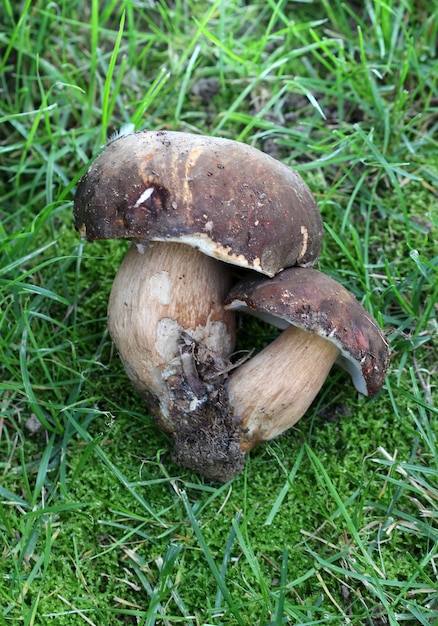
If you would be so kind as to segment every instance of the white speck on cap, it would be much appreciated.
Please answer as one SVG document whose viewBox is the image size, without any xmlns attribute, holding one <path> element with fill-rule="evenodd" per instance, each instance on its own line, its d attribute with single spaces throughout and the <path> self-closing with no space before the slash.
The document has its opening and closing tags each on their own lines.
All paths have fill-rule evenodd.
<svg viewBox="0 0 438 626">
<path fill-rule="evenodd" d="M 137 200 L 134 205 L 135 208 L 139 207 L 141 204 L 151 197 L 155 189 L 154 187 L 149 187 L 151 188 L 148 188 L 141 194 Z"/>
</svg>

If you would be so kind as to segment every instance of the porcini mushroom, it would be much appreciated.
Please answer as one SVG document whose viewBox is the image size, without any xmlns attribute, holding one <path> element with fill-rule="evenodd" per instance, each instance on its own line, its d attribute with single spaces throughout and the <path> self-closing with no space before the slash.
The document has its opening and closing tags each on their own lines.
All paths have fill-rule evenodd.
<svg viewBox="0 0 438 626">
<path fill-rule="evenodd" d="M 312 265 L 318 256 L 322 240 L 322 220 L 310 190 L 297 173 L 258 150 L 231 140 L 164 131 L 147 132 L 125 136 L 112 142 L 94 162 L 79 183 L 75 199 L 75 227 L 88 240 L 122 238 L 134 240 L 115 278 L 108 306 L 109 329 L 129 377 L 148 404 L 159 426 L 174 438 L 174 460 L 213 479 L 226 480 L 241 469 L 244 456 L 239 443 L 240 431 L 228 404 L 224 382 L 234 344 L 233 313 L 222 308 L 225 294 L 229 287 L 229 264 L 253 270 L 269 276 L 292 264 Z"/>
<path fill-rule="evenodd" d="M 227 296 L 225 308 L 235 311 L 245 311 L 259 317 L 284 330 L 271 344 L 232 373 L 227 383 L 230 402 L 237 417 L 241 419 L 241 447 L 245 452 L 258 443 L 274 438 L 295 424 L 310 406 L 335 362 L 342 366 L 351 376 L 354 385 L 359 392 L 367 396 L 375 395 L 383 384 L 389 356 L 388 345 L 376 321 L 347 289 L 330 277 L 312 268 L 288 268 L 271 279 L 262 278 L 243 281 L 235 286 Z"/>
<path fill-rule="evenodd" d="M 309 188 L 298 174 L 285 165 L 251 146 L 227 139 L 178 132 L 160 131 L 156 132 L 144 131 L 119 138 L 112 142 L 94 162 L 79 183 L 75 199 L 75 226 L 87 240 L 121 238 L 132 239 L 140 243 L 159 241 L 186 243 L 217 259 L 272 276 L 285 267 L 313 265 L 321 249 L 323 229 L 321 216 Z"/>
</svg>

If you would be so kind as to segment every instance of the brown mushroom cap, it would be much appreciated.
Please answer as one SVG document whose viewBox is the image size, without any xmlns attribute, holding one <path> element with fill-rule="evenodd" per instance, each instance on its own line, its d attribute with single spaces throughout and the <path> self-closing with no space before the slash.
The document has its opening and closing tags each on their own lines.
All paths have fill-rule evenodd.
<svg viewBox="0 0 438 626">
<path fill-rule="evenodd" d="M 250 268 L 271 276 L 285 267 L 313 264 L 320 251 L 323 232 L 322 219 L 310 190 L 298 174 L 285 165 L 262 152 L 245 144 L 226 139 L 167 131 L 145 131 L 122 137 L 110 143 L 90 167 L 79 183 L 74 204 L 75 228 L 89 240 L 116 238 L 128 238 L 144 244 L 149 241 L 171 241 L 190 244 L 210 256 L 243 267 Z"/>
<path fill-rule="evenodd" d="M 234 310 L 243 310 L 267 321 L 276 327 L 284 329 L 290 324 L 310 333 L 315 333 L 334 344 L 341 352 L 337 362 L 351 375 L 354 385 L 359 392 L 367 396 L 373 396 L 379 391 L 383 384 L 389 357 L 388 345 L 383 334 L 376 321 L 349 291 L 332 278 L 316 270 L 309 268 L 289 268 L 271 279 L 260 278 L 241 282 L 232 289 L 226 299 L 225 307 Z"/>
</svg>

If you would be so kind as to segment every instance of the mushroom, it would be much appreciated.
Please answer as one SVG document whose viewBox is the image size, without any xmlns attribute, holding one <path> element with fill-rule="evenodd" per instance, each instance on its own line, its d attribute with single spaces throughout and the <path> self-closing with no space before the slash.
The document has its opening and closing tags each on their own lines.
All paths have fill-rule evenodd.
<svg viewBox="0 0 438 626">
<path fill-rule="evenodd" d="M 366 396 L 374 396 L 383 385 L 389 356 L 388 344 L 376 321 L 350 292 L 332 278 L 312 268 L 288 268 L 271 279 L 263 278 L 242 281 L 231 290 L 226 299 L 225 305 L 228 310 L 248 312 L 284 330 L 271 344 L 232 373 L 227 383 L 230 402 L 236 415 L 241 421 L 241 449 L 247 451 L 260 442 L 269 440 L 279 435 L 295 424 L 305 413 L 316 396 L 335 362 L 348 372 L 356 389 Z"/>
<path fill-rule="evenodd" d="M 144 131 L 119 138 L 112 142 L 94 162 L 79 183 L 75 199 L 75 226 L 87 240 L 123 238 L 146 244 L 152 241 L 171 241 L 188 244 L 217 259 L 272 276 L 284 268 L 295 265 L 306 266 L 314 263 L 321 249 L 323 228 L 320 214 L 309 188 L 295 171 L 264 153 L 247 145 L 227 139 L 165 131 Z"/>
<path fill-rule="evenodd" d="M 146 401 L 159 427 L 171 435 L 174 441 L 174 460 L 212 479 L 227 480 L 241 469 L 245 457 L 240 445 L 240 428 L 228 403 L 225 381 L 231 366 L 229 358 L 234 348 L 234 314 L 222 306 L 230 284 L 230 264 L 271 276 L 291 264 L 312 265 L 318 256 L 322 240 L 322 220 L 310 190 L 297 173 L 265 154 L 249 146 L 231 140 L 164 131 L 152 132 L 146 131 L 122 137 L 110 143 L 79 182 L 74 205 L 75 227 L 88 240 L 122 238 L 134 240 L 115 278 L 108 305 L 109 330 L 131 381 Z"/>
</svg>

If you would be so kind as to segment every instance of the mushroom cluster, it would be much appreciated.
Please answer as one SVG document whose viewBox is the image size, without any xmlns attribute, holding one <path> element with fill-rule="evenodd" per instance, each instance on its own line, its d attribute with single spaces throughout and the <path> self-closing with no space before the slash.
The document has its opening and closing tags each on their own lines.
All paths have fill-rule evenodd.
<svg viewBox="0 0 438 626">
<path fill-rule="evenodd" d="M 213 480 L 228 481 L 242 469 L 246 452 L 256 444 L 283 433 L 304 414 L 336 361 L 351 374 L 356 389 L 368 396 L 374 395 L 382 386 L 388 359 L 388 347 L 378 325 L 350 293 L 330 278 L 312 268 L 321 250 L 323 229 L 320 213 L 310 190 L 298 174 L 280 162 L 247 145 L 230 140 L 168 131 L 144 131 L 116 139 L 99 155 L 79 182 L 74 205 L 75 228 L 89 240 L 119 238 L 133 241 L 115 277 L 108 304 L 108 327 L 130 380 L 146 402 L 158 426 L 173 438 L 173 460 Z M 247 362 L 233 361 L 236 310 L 244 310 L 286 330 L 269 346 Z"/>
</svg>

